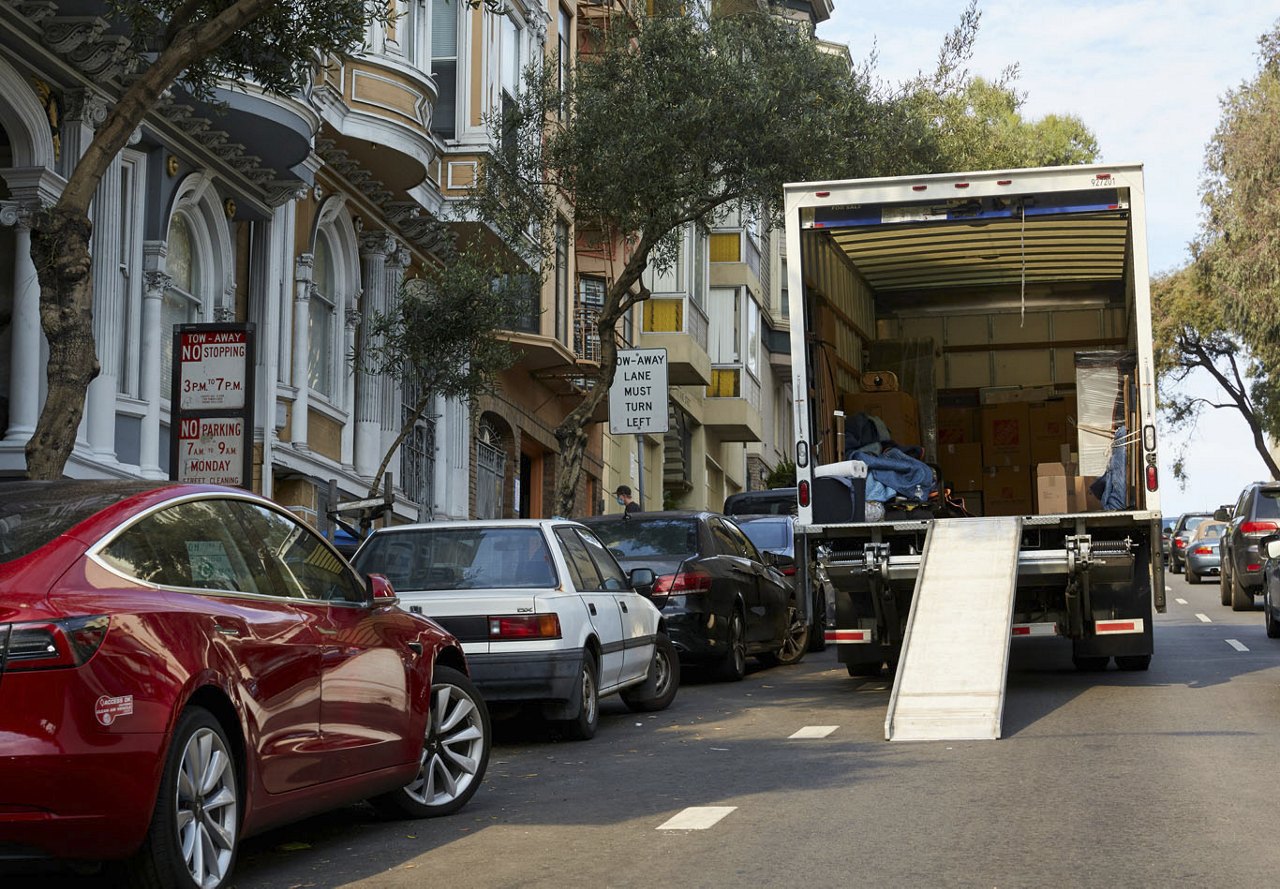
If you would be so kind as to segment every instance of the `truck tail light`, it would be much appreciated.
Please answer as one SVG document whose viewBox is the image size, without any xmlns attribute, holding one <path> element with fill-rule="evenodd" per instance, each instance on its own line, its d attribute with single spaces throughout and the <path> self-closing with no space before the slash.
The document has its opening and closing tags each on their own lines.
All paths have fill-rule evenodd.
<svg viewBox="0 0 1280 889">
<path fill-rule="evenodd" d="M 488 616 L 489 638 L 493 640 L 510 640 L 555 639 L 561 638 L 561 629 L 558 615 L 554 613 Z"/>
<path fill-rule="evenodd" d="M 800 507 L 808 507 L 810 504 L 810 483 L 806 480 L 800 480 L 798 487 L 798 502 Z"/>
<path fill-rule="evenodd" d="M 1146 487 L 1149 492 L 1155 492 L 1158 488 L 1158 473 L 1157 466 L 1153 464 L 1149 464 L 1146 468 L 1145 479 L 1146 477 Z"/>
<path fill-rule="evenodd" d="M 107 614 L 50 621 L 16 623 L 0 627 L 0 672 L 15 672 L 78 667 L 87 662 L 100 647 L 106 636 L 111 621 Z"/>
</svg>

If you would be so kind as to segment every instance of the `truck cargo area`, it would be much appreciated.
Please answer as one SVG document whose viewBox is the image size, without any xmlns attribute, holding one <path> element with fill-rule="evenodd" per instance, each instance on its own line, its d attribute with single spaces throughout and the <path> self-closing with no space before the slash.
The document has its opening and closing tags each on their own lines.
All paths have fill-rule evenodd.
<svg viewBox="0 0 1280 889">
<path fill-rule="evenodd" d="M 831 585 L 828 631 L 851 675 L 869 675 L 887 667 L 897 674 L 886 734 L 903 738 L 922 723 L 907 711 L 952 706 L 952 717 L 925 716 L 923 722 L 958 725 L 975 714 L 980 727 L 955 728 L 953 737 L 997 736 L 1008 641 L 1022 634 L 1053 634 L 1069 640 L 1079 669 L 1145 669 L 1152 653 L 1151 608 L 1163 610 L 1154 376 L 1141 166 L 1117 165 L 967 173 L 789 185 L 786 189 L 792 357 L 801 530 L 814 570 L 825 570 Z M 980 674 L 984 699 L 965 698 Z M 965 640 L 945 635 L 964 619 Z M 866 473 L 844 471 L 851 462 L 867 464 Z M 1013 521 L 986 523 L 959 520 L 996 517 Z"/>
</svg>

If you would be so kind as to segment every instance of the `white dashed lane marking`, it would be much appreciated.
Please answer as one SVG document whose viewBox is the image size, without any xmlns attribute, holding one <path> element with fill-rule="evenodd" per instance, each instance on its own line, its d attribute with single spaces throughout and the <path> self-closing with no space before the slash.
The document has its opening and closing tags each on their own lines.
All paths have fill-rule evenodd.
<svg viewBox="0 0 1280 889">
<path fill-rule="evenodd" d="M 788 739 L 817 739 L 826 738 L 839 728 L 839 726 L 806 726 L 792 734 Z"/>
<path fill-rule="evenodd" d="M 713 826 L 737 808 L 731 807 L 692 807 L 684 809 L 658 827 L 659 830 L 703 830 Z"/>
<path fill-rule="evenodd" d="M 1211 623 L 1212 621 L 1206 614 L 1200 613 L 1196 613 L 1196 618 L 1202 622 L 1207 623 Z"/>
<path fill-rule="evenodd" d="M 1182 605 L 1187 605 L 1188 601 L 1182 598 L 1175 598 L 1175 603 Z"/>
<path fill-rule="evenodd" d="M 1246 652 L 1250 649 L 1236 639 L 1225 639 L 1226 643 L 1239 652 Z"/>
</svg>

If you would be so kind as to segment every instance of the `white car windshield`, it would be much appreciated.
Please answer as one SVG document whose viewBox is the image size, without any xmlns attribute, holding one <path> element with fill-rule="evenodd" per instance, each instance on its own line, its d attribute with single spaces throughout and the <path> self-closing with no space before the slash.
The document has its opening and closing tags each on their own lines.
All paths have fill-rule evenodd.
<svg viewBox="0 0 1280 889">
<path fill-rule="evenodd" d="M 552 588 L 558 583 L 549 548 L 541 529 L 534 527 L 504 528 L 473 528 L 446 528 L 414 529 L 374 535 L 356 556 L 355 565 L 360 572 L 384 574 L 397 591 L 530 588 Z"/>
</svg>

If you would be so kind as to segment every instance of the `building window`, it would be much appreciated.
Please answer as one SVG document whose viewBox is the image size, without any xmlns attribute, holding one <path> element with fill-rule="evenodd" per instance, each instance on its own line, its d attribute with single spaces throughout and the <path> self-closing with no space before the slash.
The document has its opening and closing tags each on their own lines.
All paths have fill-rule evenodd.
<svg viewBox="0 0 1280 889">
<path fill-rule="evenodd" d="M 600 349 L 598 331 L 596 326 L 599 314 L 603 306 L 607 283 L 602 278 L 583 275 L 579 280 L 578 305 L 575 321 L 575 352 L 578 356 L 589 360 L 598 361 L 600 356 Z"/>
<path fill-rule="evenodd" d="M 559 10 L 558 55 L 557 62 L 558 84 L 561 100 L 559 113 L 562 120 L 567 114 L 567 92 L 569 81 L 571 58 L 572 19 L 567 11 L 562 6 Z"/>
<path fill-rule="evenodd" d="M 556 253 L 555 280 L 555 304 L 556 320 L 555 335 L 558 340 L 567 345 L 569 341 L 568 329 L 569 317 L 569 227 L 567 221 L 562 218 L 557 218 L 555 229 L 555 249 Z"/>
<path fill-rule="evenodd" d="M 459 4 L 453 0 L 431 0 L 431 73 L 437 85 L 438 95 L 432 114 L 431 132 L 443 139 L 456 139 L 458 44 L 458 14 Z"/>
<path fill-rule="evenodd" d="M 742 262 L 741 243 L 741 232 L 722 232 L 712 233 L 709 238 L 710 262 Z"/>
<path fill-rule="evenodd" d="M 313 278 L 309 305 L 308 334 L 309 338 L 308 379 L 311 389 L 332 401 L 336 401 L 335 380 L 335 361 L 338 320 L 333 251 L 324 232 L 317 235 L 314 251 Z"/>
<path fill-rule="evenodd" d="M 167 337 L 171 336 L 174 326 L 200 321 L 203 314 L 203 262 L 200 250 L 193 236 L 191 222 L 185 214 L 177 213 L 172 218 L 168 232 L 166 268 L 171 280 L 164 293 L 161 312 L 161 331 Z M 170 399 L 172 394 L 173 350 L 170 339 L 165 339 L 161 348 L 161 375 L 160 384 L 162 396 Z"/>
<path fill-rule="evenodd" d="M 709 296 L 709 335 L 708 352 L 713 364 L 736 364 L 740 359 L 741 350 L 742 304 L 740 291 L 736 288 L 711 288 Z"/>
</svg>

